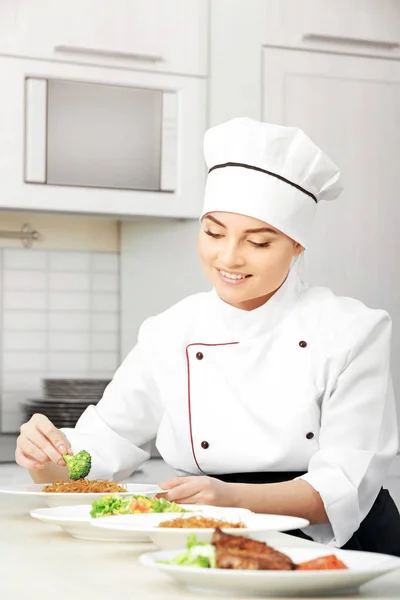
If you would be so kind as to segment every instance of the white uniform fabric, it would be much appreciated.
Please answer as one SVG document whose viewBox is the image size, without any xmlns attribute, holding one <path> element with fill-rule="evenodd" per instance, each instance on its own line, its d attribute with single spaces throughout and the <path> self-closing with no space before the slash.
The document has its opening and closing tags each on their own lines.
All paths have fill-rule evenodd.
<svg viewBox="0 0 400 600">
<path fill-rule="evenodd" d="M 308 471 L 303 477 L 320 493 L 331 524 L 311 526 L 304 531 L 318 542 L 340 546 L 346 543 L 368 513 L 381 487 L 398 446 L 395 406 L 389 373 L 391 323 L 386 311 L 369 309 L 357 300 L 336 296 L 327 288 L 307 287 L 293 270 L 284 284 L 266 304 L 252 311 L 244 311 L 224 303 L 214 291 L 190 296 L 161 314 L 145 321 L 140 330 L 138 342 L 117 372 L 98 405 L 87 408 L 74 429 L 64 429 L 75 452 L 85 447 L 93 456 L 92 478 L 125 478 L 149 456 L 137 447 L 157 436 L 157 447 L 164 459 L 180 474 L 218 474 L 264 471 Z M 203 441 L 208 441 L 208 448 L 201 447 Z"/>
<path fill-rule="evenodd" d="M 242 214 L 261 220 L 278 229 L 306 248 L 317 205 L 320 200 L 332 200 L 338 197 L 342 190 L 339 169 L 301 129 L 259 122 L 248 118 L 236 118 L 211 128 L 206 133 L 204 139 L 204 153 L 207 166 L 210 171 L 207 178 L 203 208 L 201 217 L 210 212 L 228 212 Z"/>
</svg>

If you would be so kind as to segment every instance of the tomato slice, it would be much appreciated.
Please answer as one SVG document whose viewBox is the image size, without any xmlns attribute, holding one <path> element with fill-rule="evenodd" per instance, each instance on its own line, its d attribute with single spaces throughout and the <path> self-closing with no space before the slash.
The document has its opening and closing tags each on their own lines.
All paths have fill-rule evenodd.
<svg viewBox="0 0 400 600">
<path fill-rule="evenodd" d="M 300 563 L 296 566 L 296 570 L 328 570 L 347 569 L 348 567 L 340 560 L 334 555 L 330 555 L 322 557 L 312 560 Z"/>
<path fill-rule="evenodd" d="M 134 500 L 133 500 L 129 507 L 131 512 L 135 514 L 142 513 L 148 513 L 149 511 L 149 506 L 145 505 L 138 501 Z"/>
</svg>

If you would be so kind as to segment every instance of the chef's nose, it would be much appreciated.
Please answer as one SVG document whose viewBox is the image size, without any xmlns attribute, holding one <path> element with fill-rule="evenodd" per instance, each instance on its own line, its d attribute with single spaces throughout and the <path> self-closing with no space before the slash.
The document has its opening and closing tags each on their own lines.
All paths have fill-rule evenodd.
<svg viewBox="0 0 400 600">
<path fill-rule="evenodd" d="M 244 265 L 244 259 L 241 253 L 238 243 L 233 240 L 227 240 L 220 246 L 220 252 L 219 259 L 221 266 L 230 269 L 240 266 Z"/>
</svg>

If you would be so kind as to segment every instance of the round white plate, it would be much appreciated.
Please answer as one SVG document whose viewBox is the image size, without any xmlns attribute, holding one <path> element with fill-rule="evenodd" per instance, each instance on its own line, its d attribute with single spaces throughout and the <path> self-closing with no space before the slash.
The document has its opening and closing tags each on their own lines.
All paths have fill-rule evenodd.
<svg viewBox="0 0 400 600">
<path fill-rule="evenodd" d="M 149 536 L 140 529 L 130 529 L 114 527 L 107 527 L 107 523 L 115 522 L 127 516 L 138 517 L 149 517 L 152 515 L 118 515 L 110 517 L 91 518 L 90 513 L 92 506 L 90 504 L 86 505 L 61 506 L 50 508 L 40 508 L 32 509 L 29 514 L 34 518 L 39 520 L 57 525 L 72 536 L 79 539 L 104 541 L 125 542 L 150 542 Z M 176 515 L 176 513 L 164 513 L 165 518 L 170 518 Z M 193 509 L 193 505 L 181 505 L 185 508 Z M 100 523 L 106 526 L 92 527 L 92 525 L 97 525 Z M 159 516 L 155 514 L 152 516 Z"/>
<path fill-rule="evenodd" d="M 95 522 L 104 519 L 119 519 L 121 516 L 104 517 L 97 519 L 93 519 L 90 515 L 91 505 L 75 505 L 73 506 L 61 506 L 50 508 L 40 508 L 29 511 L 32 517 L 41 521 L 57 525 L 73 537 L 78 539 L 102 541 L 125 542 L 150 542 L 148 536 L 142 533 L 111 530 L 92 527 L 90 522 Z"/>
<path fill-rule="evenodd" d="M 104 492 L 98 493 L 55 493 L 43 492 L 43 487 L 49 484 L 27 484 L 29 485 L 11 486 L 0 486 L 0 493 L 8 494 L 21 497 L 34 497 L 43 499 L 47 505 L 52 507 L 70 505 L 90 504 L 94 501 L 106 495 Z M 144 495 L 151 497 L 162 491 L 158 485 L 150 484 L 135 484 L 127 483 L 127 492 L 114 493 L 119 496 L 130 496 L 136 494 Z"/>
<path fill-rule="evenodd" d="M 359 586 L 392 570 L 400 568 L 400 558 L 381 554 L 345 550 L 284 547 L 274 547 L 290 556 L 293 561 L 297 563 L 333 553 L 348 566 L 348 570 L 316 571 L 285 571 L 214 569 L 206 569 L 194 567 L 161 564 L 157 561 L 169 560 L 184 550 L 171 550 L 144 554 L 139 557 L 140 564 L 162 571 L 194 591 L 209 594 L 226 594 L 232 596 L 270 596 L 274 595 L 295 596 L 314 596 L 331 593 L 355 592 Z"/>
<path fill-rule="evenodd" d="M 280 532 L 303 528 L 309 526 L 309 521 L 301 518 L 278 515 L 265 514 L 241 513 L 239 509 L 231 509 L 227 512 L 221 511 L 221 513 L 215 512 L 215 508 L 205 511 L 205 516 L 218 519 L 222 518 L 231 522 L 243 521 L 247 528 L 221 528 L 226 533 L 264 540 L 264 534 L 267 532 L 276 531 Z M 215 528 L 208 529 L 200 528 L 196 529 L 172 528 L 162 528 L 158 527 L 159 523 L 166 520 L 165 515 L 151 515 L 156 518 L 153 528 L 145 530 L 151 541 L 161 549 L 177 549 L 185 546 L 188 534 L 195 534 L 198 541 L 210 542 Z"/>
<path fill-rule="evenodd" d="M 198 540 L 210 542 L 215 528 L 206 529 L 202 528 L 195 529 L 179 528 L 163 528 L 157 527 L 162 521 L 169 521 L 178 518 L 186 518 L 196 514 L 218 519 L 222 519 L 233 522 L 241 521 L 248 527 L 239 529 L 223 528 L 224 532 L 236 535 L 250 536 L 254 539 L 264 539 L 264 533 L 272 531 L 285 531 L 305 527 L 310 524 L 307 520 L 294 517 L 289 517 L 278 515 L 261 515 L 252 513 L 246 509 L 242 509 L 226 507 L 216 507 L 195 505 L 197 512 L 192 514 L 185 513 L 181 514 L 172 513 L 132 515 L 122 515 L 116 520 L 103 520 L 97 519 L 90 522 L 93 527 L 116 531 L 139 532 L 146 535 L 155 545 L 162 549 L 174 549 L 184 547 L 189 534 L 195 534 Z M 193 507 L 194 505 L 182 505 L 186 508 Z"/>
</svg>

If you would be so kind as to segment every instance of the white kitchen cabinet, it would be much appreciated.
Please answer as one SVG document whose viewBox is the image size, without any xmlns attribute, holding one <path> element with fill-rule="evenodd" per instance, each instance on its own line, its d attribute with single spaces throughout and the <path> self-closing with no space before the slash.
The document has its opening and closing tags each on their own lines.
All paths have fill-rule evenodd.
<svg viewBox="0 0 400 600">
<path fill-rule="evenodd" d="M 230 118 L 245 116 L 261 119 L 261 94 L 262 48 L 265 31 L 265 12 L 266 4 L 265 0 L 252 0 L 248 3 L 241 0 L 212 0 L 210 7 L 210 60 L 209 71 L 210 81 L 208 98 L 209 102 L 209 125 L 216 125 Z"/>
<path fill-rule="evenodd" d="M 136 215 L 193 218 L 199 217 L 202 202 L 205 174 L 202 144 L 206 123 L 206 81 L 201 78 L 73 64 L 0 56 L 0 180 L 1 184 L 0 209 L 53 211 L 67 213 L 100 214 L 119 217 Z M 36 133 L 32 138 L 31 131 L 47 121 L 40 112 L 37 116 L 26 109 L 31 106 L 30 99 L 26 96 L 27 82 L 50 79 L 114 86 L 162 90 L 175 93 L 178 117 L 173 122 L 175 129 L 167 132 L 169 148 L 176 148 L 168 156 L 175 164 L 168 163 L 169 182 L 174 175 L 174 191 L 135 191 L 124 189 L 43 184 L 36 178 L 37 183 L 27 183 L 27 167 L 24 157 L 29 156 L 28 166 L 38 166 L 41 152 L 50 150 L 46 142 L 35 144 L 29 142 L 40 137 Z M 25 121 L 30 125 L 26 128 Z"/>
<path fill-rule="evenodd" d="M 265 0 L 265 32 L 263 44 L 305 48 L 353 54 L 375 55 L 400 58 L 400 3 L 396 0 Z"/>
<path fill-rule="evenodd" d="M 382 308 L 388 311 L 393 321 L 392 352 L 392 372 L 398 400 L 398 414 L 400 419 L 400 339 L 399 270 L 400 238 L 398 231 L 400 219 L 398 180 L 400 161 L 400 62 L 290 50 L 265 48 L 264 55 L 263 102 L 263 120 L 303 128 L 309 136 L 327 152 L 340 168 L 343 176 L 344 192 L 336 202 L 321 202 L 318 209 L 311 243 L 305 254 L 306 278 L 311 284 L 330 286 L 336 294 L 358 298 L 372 308 Z"/>
<path fill-rule="evenodd" d="M 207 44 L 208 0 L 112 0 L 34 0 L 2 0 L 0 4 L 0 54 L 5 54 L 93 64 L 113 65 L 122 68 L 207 76 Z"/>
</svg>

